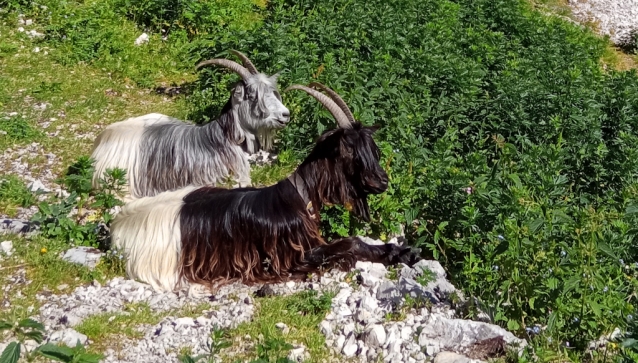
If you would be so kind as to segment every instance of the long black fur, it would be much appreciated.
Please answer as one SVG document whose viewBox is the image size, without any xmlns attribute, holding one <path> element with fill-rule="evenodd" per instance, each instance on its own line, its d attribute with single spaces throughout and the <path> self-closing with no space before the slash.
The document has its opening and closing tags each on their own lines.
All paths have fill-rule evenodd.
<svg viewBox="0 0 638 363">
<path fill-rule="evenodd" d="M 181 276 L 190 282 L 211 285 L 237 280 L 249 283 L 282 281 L 292 277 L 297 277 L 329 267 L 352 268 L 357 259 L 392 264 L 400 262 L 411 264 L 419 259 L 411 249 L 394 245 L 370 246 L 353 236 L 327 244 L 320 235 L 318 213 L 325 203 L 351 206 L 353 214 L 369 220 L 367 194 L 380 194 L 387 189 L 388 177 L 379 164 L 380 152 L 372 138 L 375 128 L 354 123 L 352 129 L 338 129 L 326 132 L 320 137 L 311 153 L 295 172 L 304 182 L 316 216 L 312 215 L 296 187 L 287 179 L 269 187 L 231 189 L 202 187 L 184 197 L 184 204 L 180 212 L 181 240 Z"/>
</svg>

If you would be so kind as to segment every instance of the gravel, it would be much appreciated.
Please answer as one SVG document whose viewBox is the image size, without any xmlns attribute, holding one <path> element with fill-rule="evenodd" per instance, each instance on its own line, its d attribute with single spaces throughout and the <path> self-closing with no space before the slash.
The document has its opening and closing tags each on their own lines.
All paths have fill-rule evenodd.
<svg viewBox="0 0 638 363">
<path fill-rule="evenodd" d="M 60 342 L 73 347 L 76 341 L 89 345 L 94 342 L 76 331 L 79 324 L 89 317 L 99 314 L 128 314 L 125 307 L 129 304 L 147 304 L 152 311 L 166 315 L 158 324 L 137 326 L 142 338 L 133 339 L 122 336 L 116 338 L 117 344 L 106 350 L 104 362 L 142 363 L 147 362 L 178 362 L 177 355 L 184 348 L 189 347 L 192 355 L 210 353 L 211 329 L 231 329 L 252 319 L 255 312 L 254 299 L 258 296 L 287 295 L 310 289 L 335 293 L 330 310 L 317 327 L 326 338 L 326 344 L 337 361 L 348 358 L 356 362 L 423 362 L 427 361 L 469 363 L 503 355 L 507 346 L 516 349 L 526 346 L 526 342 L 497 326 L 483 322 L 459 319 L 453 301 L 464 300 L 463 294 L 447 281 L 445 271 L 438 262 L 422 260 L 412 268 L 400 265 L 390 279 L 387 267 L 376 263 L 358 262 L 351 273 L 333 270 L 304 282 L 289 282 L 259 286 L 248 286 L 236 283 L 222 287 L 214 295 L 196 286 L 183 288 L 175 293 L 158 293 L 148 285 L 121 277 L 115 278 L 103 285 L 95 281 L 91 284 L 79 287 L 67 294 L 56 295 L 44 290 L 35 297 L 43 304 L 33 317 L 45 325 L 45 341 Z M 300 363 L 310 355 L 304 345 L 294 345 L 287 358 Z M 223 352 L 230 355 L 253 348 L 256 343 L 246 338 Z M 3 290 L 19 284 L 29 284 L 22 268 Z M 199 306 L 208 305 L 198 316 L 180 317 L 185 308 Z M 280 321 L 274 326 L 286 336 L 292 328 Z M 432 281 L 423 281 L 424 270 L 431 270 Z M 365 238 L 368 243 L 377 244 L 382 242 Z M 67 258 L 74 253 L 67 252 Z"/>
<path fill-rule="evenodd" d="M 618 45 L 624 45 L 629 41 L 632 35 L 638 33 L 638 0 L 569 0 L 569 4 L 575 17 L 582 22 L 593 23 L 599 32 L 601 34 L 610 36 L 611 41 Z"/>
</svg>

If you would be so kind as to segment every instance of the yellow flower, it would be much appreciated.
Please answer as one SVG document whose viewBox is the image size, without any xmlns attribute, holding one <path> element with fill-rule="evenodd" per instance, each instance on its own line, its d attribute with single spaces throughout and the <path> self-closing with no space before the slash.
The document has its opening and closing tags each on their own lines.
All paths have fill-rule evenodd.
<svg viewBox="0 0 638 363">
<path fill-rule="evenodd" d="M 43 254 L 47 252 L 47 248 L 43 247 L 44 248 L 41 248 L 40 252 Z"/>
</svg>

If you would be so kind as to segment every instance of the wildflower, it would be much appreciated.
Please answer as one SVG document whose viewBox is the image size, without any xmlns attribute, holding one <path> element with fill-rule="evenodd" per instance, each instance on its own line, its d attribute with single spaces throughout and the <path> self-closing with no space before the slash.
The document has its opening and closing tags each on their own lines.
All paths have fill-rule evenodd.
<svg viewBox="0 0 638 363">
<path fill-rule="evenodd" d="M 607 292 L 608 291 L 608 287 L 606 285 L 603 290 L 603 292 Z"/>
<path fill-rule="evenodd" d="M 553 273 L 553 269 L 551 268 L 549 268 L 548 271 L 550 274 Z"/>
<path fill-rule="evenodd" d="M 533 330 L 534 334 L 539 334 L 540 332 L 540 327 L 538 326 L 534 326 Z"/>
<path fill-rule="evenodd" d="M 493 266 L 492 267 L 494 271 L 498 271 L 499 269 L 499 267 L 495 265 Z"/>
<path fill-rule="evenodd" d="M 570 347 L 570 344 L 567 340 L 565 343 L 566 347 Z"/>
<path fill-rule="evenodd" d="M 562 249 L 561 253 L 560 253 L 562 257 L 565 257 L 567 253 L 563 250 Z"/>
<path fill-rule="evenodd" d="M 40 252 L 43 254 L 47 252 L 47 248 L 43 247 L 44 248 L 41 248 Z"/>
<path fill-rule="evenodd" d="M 629 314 L 628 316 L 627 314 L 627 319 L 629 320 L 633 320 L 633 315 Z"/>
<path fill-rule="evenodd" d="M 552 343 L 552 338 L 551 337 L 547 337 L 547 339 L 548 343 Z"/>
<path fill-rule="evenodd" d="M 623 266 L 625 265 L 624 260 L 623 259 L 619 259 L 620 264 Z"/>
<path fill-rule="evenodd" d="M 578 317 L 574 317 L 573 320 L 573 322 L 578 323 L 579 322 L 579 318 Z"/>
<path fill-rule="evenodd" d="M 473 188 L 471 187 L 467 187 L 465 190 L 467 194 L 472 194 L 473 192 Z"/>
<path fill-rule="evenodd" d="M 500 235 L 497 236 L 497 237 L 499 240 L 504 241 L 505 240 L 504 236 Z"/>
</svg>

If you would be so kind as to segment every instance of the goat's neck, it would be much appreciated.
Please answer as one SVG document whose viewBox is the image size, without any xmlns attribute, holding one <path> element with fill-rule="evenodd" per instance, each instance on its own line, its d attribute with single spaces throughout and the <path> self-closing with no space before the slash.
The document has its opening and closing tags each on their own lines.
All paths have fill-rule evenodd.
<svg viewBox="0 0 638 363">
<path fill-rule="evenodd" d="M 322 170 L 322 168 L 332 169 L 334 165 L 328 165 L 317 160 L 303 162 L 292 175 L 287 178 L 295 188 L 303 200 L 309 213 L 312 215 L 318 214 L 323 206 L 323 199 L 321 196 L 322 192 L 319 190 L 321 182 L 318 178 L 322 175 L 324 176 L 332 174 L 331 172 L 326 170 Z"/>
<path fill-rule="evenodd" d="M 230 107 L 225 107 L 223 113 L 219 117 L 216 122 L 211 122 L 207 125 L 211 131 L 211 135 L 214 135 L 214 129 L 216 126 L 220 127 L 226 139 L 231 140 L 235 143 L 239 145 L 243 143 L 245 139 L 245 134 L 242 130 L 239 124 L 239 117 L 238 106 L 234 106 Z"/>
<path fill-rule="evenodd" d="M 302 177 L 296 172 L 288 177 L 288 179 L 292 184 L 295 188 L 303 200 L 306 206 L 306 210 L 308 210 L 311 215 L 314 215 L 315 209 L 313 206 L 309 193 L 309 187 Z"/>
</svg>

